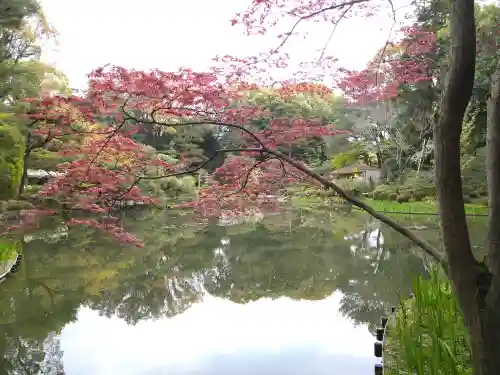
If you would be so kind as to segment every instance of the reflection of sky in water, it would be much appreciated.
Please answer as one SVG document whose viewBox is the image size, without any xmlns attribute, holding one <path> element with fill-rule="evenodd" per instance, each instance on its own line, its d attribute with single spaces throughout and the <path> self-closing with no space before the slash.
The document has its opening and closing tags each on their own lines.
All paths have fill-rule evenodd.
<svg viewBox="0 0 500 375">
<path fill-rule="evenodd" d="M 263 299 L 242 305 L 209 296 L 186 312 L 173 318 L 144 321 L 132 326 L 117 318 L 99 317 L 96 311 L 81 309 L 76 322 L 66 325 L 61 334 L 61 348 L 64 352 L 64 366 L 67 375 L 189 375 L 327 375 L 364 375 L 373 373 L 373 366 L 376 360 L 373 354 L 373 337 L 366 326 L 354 326 L 352 322 L 338 313 L 341 294 L 336 293 L 323 301 L 293 301 L 284 297 L 274 301 Z"/>
</svg>

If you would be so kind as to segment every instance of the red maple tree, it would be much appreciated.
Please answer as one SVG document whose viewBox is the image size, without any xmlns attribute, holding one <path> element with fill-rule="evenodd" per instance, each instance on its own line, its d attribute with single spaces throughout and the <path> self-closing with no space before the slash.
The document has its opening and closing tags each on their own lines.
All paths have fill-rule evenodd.
<svg viewBox="0 0 500 375">
<path fill-rule="evenodd" d="M 399 31 L 402 35 L 399 39 L 386 44 L 373 60 L 367 64 L 367 68 L 361 71 L 353 71 L 342 69 L 342 76 L 339 80 L 339 86 L 344 92 L 349 97 L 356 103 L 367 103 L 375 101 L 384 101 L 396 98 L 402 85 L 417 85 L 421 82 L 428 82 L 433 79 L 432 70 L 434 61 L 431 54 L 436 46 L 436 36 L 434 32 L 424 30 L 416 24 L 410 27 L 404 27 Z"/>
<path fill-rule="evenodd" d="M 53 96 L 29 101 L 31 105 L 29 118 L 33 127 L 30 131 L 30 136 L 39 138 L 42 143 L 51 140 L 65 140 L 59 152 L 73 161 L 58 165 L 58 173 L 38 193 L 40 198 L 49 197 L 58 202 L 62 208 L 85 211 L 95 214 L 108 214 L 123 202 L 135 204 L 155 204 L 155 200 L 142 194 L 135 182 L 138 176 L 151 176 L 152 166 L 156 175 L 170 169 L 170 165 L 156 158 L 142 145 L 137 143 L 129 137 L 138 130 L 133 126 L 124 127 L 125 121 L 119 127 L 105 127 L 96 123 L 97 117 L 110 113 L 105 110 L 98 112 L 95 105 L 86 98 Z M 124 231 L 112 219 L 102 217 L 101 220 L 92 219 L 70 219 L 67 224 L 84 224 L 109 231 L 122 241 L 136 243 L 138 239 Z M 11 230 L 24 228 L 29 225 L 35 224 L 38 217 L 56 213 L 56 210 L 48 210 L 40 208 L 24 211 L 21 225 L 9 227 Z"/>
<path fill-rule="evenodd" d="M 156 204 L 155 200 L 142 194 L 138 185 L 140 181 L 193 173 L 201 169 L 220 153 L 232 153 L 227 163 L 216 171 L 214 184 L 198 193 L 200 198 L 183 206 L 194 207 L 199 214 L 205 216 L 218 216 L 223 212 L 230 215 L 237 215 L 246 212 L 256 205 L 274 207 L 276 203 L 275 194 L 290 182 L 308 178 L 278 158 L 280 145 L 291 144 L 302 138 L 335 135 L 336 129 L 315 119 L 295 118 L 271 118 L 266 129 L 257 131 L 249 124 L 270 115 L 264 108 L 245 104 L 244 99 L 258 87 L 238 81 L 229 82 L 212 73 L 197 73 L 185 68 L 177 72 L 148 71 L 133 71 L 114 66 L 107 66 L 96 70 L 89 75 L 89 90 L 85 97 L 54 97 L 31 101 L 32 106 L 29 119 L 39 121 L 39 126 L 31 131 L 38 136 L 51 137 L 74 135 L 80 141 L 66 143 L 60 152 L 74 161 L 58 165 L 60 175 L 50 180 L 38 194 L 42 197 L 54 197 L 63 207 L 97 214 L 100 218 L 71 219 L 68 224 L 83 224 L 106 230 L 123 242 L 140 243 L 134 236 L 126 232 L 106 216 L 122 202 L 137 204 Z M 212 158 L 184 157 L 174 165 L 163 162 L 145 147 L 129 138 L 144 124 L 169 127 L 199 126 L 209 124 L 229 130 L 235 139 L 234 146 L 227 146 L 216 151 Z M 327 88 L 316 85 L 299 85 L 280 88 L 277 93 L 286 97 L 294 92 L 311 90 L 317 93 L 328 93 Z M 40 214 L 40 210 L 27 213 L 25 223 L 32 223 L 32 219 Z M 102 119 L 107 119 L 106 125 L 98 125 Z"/>
<path fill-rule="evenodd" d="M 364 1 L 354 1 L 334 6 L 325 1 L 309 2 L 277 1 L 254 1 L 252 6 L 234 20 L 232 24 L 243 23 L 249 34 L 262 32 L 277 25 L 278 19 L 273 18 L 277 13 L 298 19 L 291 30 L 280 35 L 281 44 L 267 55 L 245 59 L 228 56 L 217 59 L 221 63 L 208 72 L 195 72 L 189 69 L 181 69 L 177 72 L 149 71 L 136 71 L 114 66 L 106 66 L 89 73 L 89 88 L 85 97 L 45 98 L 31 102 L 36 108 L 29 117 L 50 125 L 36 129 L 38 133 L 58 131 L 70 133 L 85 137 L 80 144 L 71 143 L 61 151 L 75 160 L 59 166 L 62 174 L 48 183 L 39 195 L 57 198 L 64 206 L 103 215 L 110 212 L 118 202 L 128 201 L 152 204 L 154 200 L 142 194 L 138 185 L 141 180 L 154 179 L 198 172 L 219 153 L 230 153 L 231 157 L 216 171 L 214 184 L 199 192 L 199 199 L 184 205 L 192 207 L 202 216 L 217 216 L 224 212 L 231 215 L 244 213 L 256 206 L 276 207 L 276 193 L 291 183 L 301 180 L 331 188 L 347 200 L 379 216 L 362 202 L 347 194 L 330 181 L 313 172 L 305 165 L 279 152 L 280 146 L 292 144 L 303 138 L 337 134 L 333 124 L 324 124 L 313 118 L 271 118 L 266 129 L 258 130 L 251 125 L 255 120 L 269 118 L 270 114 L 263 108 L 246 104 L 244 99 L 260 86 L 248 80 L 250 72 L 265 71 L 266 65 L 285 67 L 288 56 L 280 52 L 281 46 L 294 34 L 299 23 L 306 20 L 319 19 L 338 22 L 350 12 L 362 11 L 368 14 L 377 10 L 378 5 Z M 173 166 L 158 159 L 129 137 L 145 124 L 170 127 L 213 125 L 232 133 L 235 144 L 217 150 L 214 156 L 205 160 L 197 158 L 184 157 Z M 406 68 L 385 62 L 382 66 L 389 72 L 384 75 L 384 99 L 403 81 L 416 83 L 423 75 L 409 73 L 411 61 Z M 332 90 L 322 85 L 294 79 L 279 84 L 275 91 L 284 97 L 306 91 L 321 95 L 329 94 Z M 342 78 L 343 88 L 359 99 L 375 82 L 368 72 L 350 72 Z M 137 243 L 137 239 L 123 231 L 117 224 L 107 219 L 72 219 L 69 224 L 85 224 L 107 230 L 123 241 Z M 93 125 L 84 129 L 74 126 L 78 121 Z M 417 32 L 413 29 L 408 29 L 406 41 Z M 380 219 L 392 226 L 397 226 L 389 218 Z M 420 55 L 422 51 L 413 49 L 412 53 Z M 106 125 L 98 125 L 103 119 L 107 119 Z M 379 100 L 382 95 L 370 95 Z M 323 55 L 324 61 L 333 60 Z M 423 70 L 421 65 L 413 71 Z M 158 167 L 151 173 L 152 166 Z"/>
</svg>

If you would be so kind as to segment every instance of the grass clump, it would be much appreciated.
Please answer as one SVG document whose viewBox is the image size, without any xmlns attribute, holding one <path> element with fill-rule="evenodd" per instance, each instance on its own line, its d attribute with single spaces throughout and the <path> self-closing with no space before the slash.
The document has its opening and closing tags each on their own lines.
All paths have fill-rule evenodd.
<svg viewBox="0 0 500 375">
<path fill-rule="evenodd" d="M 16 242 L 5 239 L 0 239 L 0 262 L 8 262 L 12 260 L 15 260 L 17 256 L 18 243 Z"/>
<path fill-rule="evenodd" d="M 463 319 L 458 307 L 457 302 L 452 292 L 450 282 L 443 277 L 439 271 L 432 270 L 429 279 L 421 276 L 413 281 L 414 294 L 413 298 L 402 303 L 393 320 L 389 323 L 384 345 L 384 374 L 391 375 L 409 374 L 420 375 L 467 375 L 472 374 L 470 352 L 467 341 L 467 334 Z"/>
</svg>

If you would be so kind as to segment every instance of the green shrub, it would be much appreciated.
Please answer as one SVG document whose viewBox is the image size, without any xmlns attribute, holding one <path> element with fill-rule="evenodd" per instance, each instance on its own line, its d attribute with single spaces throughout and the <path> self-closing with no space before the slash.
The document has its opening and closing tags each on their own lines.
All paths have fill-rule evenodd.
<svg viewBox="0 0 500 375">
<path fill-rule="evenodd" d="M 381 185 L 375 189 L 374 199 L 385 200 L 390 192 L 396 192 L 407 191 L 411 192 L 413 200 L 420 201 L 429 198 L 435 198 L 436 195 L 434 170 L 422 170 L 418 172 L 413 170 L 407 173 L 404 180 L 397 190 L 396 186 L 391 184 L 392 188 L 385 188 L 389 185 Z M 475 155 L 465 155 L 462 160 L 461 168 L 463 189 L 464 195 L 473 198 L 481 197 L 487 195 L 487 181 L 486 176 L 485 153 L 485 149 L 478 149 Z"/>
<path fill-rule="evenodd" d="M 168 163 L 172 164 L 176 164 L 179 160 L 168 154 L 164 153 L 158 153 L 156 156 L 161 160 Z"/>
<path fill-rule="evenodd" d="M 381 191 L 375 190 L 372 193 L 372 198 L 376 200 L 383 200 L 387 199 L 387 193 L 385 191 Z"/>
<path fill-rule="evenodd" d="M 416 201 L 422 201 L 426 196 L 423 192 L 419 191 L 415 192 L 413 192 L 413 199 Z"/>
<path fill-rule="evenodd" d="M 482 197 L 475 199 L 474 202 L 475 203 L 479 205 L 485 206 L 488 207 L 488 197 L 486 196 L 482 196 Z"/>
<path fill-rule="evenodd" d="M 398 194 L 394 192 L 393 193 L 389 193 L 387 197 L 387 200 L 392 201 L 396 201 L 398 197 Z"/>
<path fill-rule="evenodd" d="M 370 184 L 366 181 L 362 179 L 342 179 L 336 181 L 337 185 L 349 193 L 353 195 L 358 195 L 358 196 L 371 191 Z"/>
<path fill-rule="evenodd" d="M 196 191 L 196 180 L 197 179 L 192 176 L 184 176 L 180 178 L 180 183 L 181 187 L 180 189 L 181 193 L 188 194 L 194 194 Z"/>
<path fill-rule="evenodd" d="M 24 154 L 25 150 L 25 145 L 24 138 L 17 128 L 9 125 L 2 124 L 0 127 L 0 200 L 8 200 L 16 197 L 22 179 Z"/>
<path fill-rule="evenodd" d="M 477 198 L 487 196 L 487 191 L 475 190 L 475 191 L 469 194 L 472 198 L 473 196 Z"/>
<path fill-rule="evenodd" d="M 476 155 L 465 155 L 462 160 L 461 168 L 463 188 L 464 194 L 471 197 L 474 195 L 478 197 L 483 196 L 487 194 L 486 160 L 485 148 L 476 150 Z"/>
<path fill-rule="evenodd" d="M 28 159 L 28 164 L 30 169 L 40 169 L 50 171 L 55 171 L 57 165 L 70 160 L 71 159 L 62 157 L 59 153 L 46 150 L 47 149 L 38 149 L 33 151 L 32 151 Z"/>
<path fill-rule="evenodd" d="M 471 203 L 472 201 L 470 196 L 468 195 L 464 195 L 463 198 L 464 203 Z"/>
<path fill-rule="evenodd" d="M 434 172 L 432 171 L 421 170 L 418 174 L 416 171 L 411 171 L 407 176 L 401 185 L 399 190 L 410 192 L 412 197 L 417 200 L 421 200 L 425 197 L 434 197 L 436 193 L 435 188 L 434 176 Z"/>
<path fill-rule="evenodd" d="M 373 192 L 373 199 L 378 200 L 388 200 L 391 193 L 396 193 L 396 188 L 393 186 L 384 184 L 382 185 L 377 186 Z"/>
<path fill-rule="evenodd" d="M 167 197 L 190 196 L 194 196 L 196 193 L 196 179 L 191 176 L 185 176 L 180 178 L 170 177 L 154 180 L 143 180 L 139 185 L 141 189 L 148 194 L 153 196 L 166 198 Z"/>
<path fill-rule="evenodd" d="M 404 203 L 409 201 L 412 197 L 412 196 L 411 192 L 404 191 L 406 192 L 402 192 L 397 196 L 396 200 L 400 203 Z"/>
<path fill-rule="evenodd" d="M 155 196 L 162 196 L 166 197 L 169 196 L 190 195 L 194 195 L 196 192 L 196 179 L 191 176 L 185 176 L 180 178 L 172 177 L 168 177 L 163 179 L 157 180 L 151 180 L 141 186 L 142 189 L 146 191 Z"/>
</svg>

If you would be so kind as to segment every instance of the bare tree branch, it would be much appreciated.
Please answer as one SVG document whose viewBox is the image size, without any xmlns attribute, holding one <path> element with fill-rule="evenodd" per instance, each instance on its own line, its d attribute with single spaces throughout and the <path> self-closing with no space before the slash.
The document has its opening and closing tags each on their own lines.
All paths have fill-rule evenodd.
<svg viewBox="0 0 500 375">
<path fill-rule="evenodd" d="M 226 123 L 218 121 L 197 121 L 178 123 L 171 123 L 163 122 L 152 120 L 141 120 L 131 115 L 123 109 L 123 111 L 127 119 L 133 120 L 142 123 L 146 124 L 163 126 L 176 128 L 175 127 L 195 126 L 208 125 L 217 125 L 240 130 L 248 135 L 253 139 L 260 145 L 263 146 L 262 140 L 254 133 L 248 129 L 241 125 L 234 124 L 230 123 Z"/>
<path fill-rule="evenodd" d="M 302 22 L 315 17 L 324 13 L 331 10 L 337 9 L 341 9 L 347 7 L 352 8 L 354 5 L 367 2 L 371 0 L 353 0 L 323 8 L 319 10 L 304 16 L 301 16 L 294 24 L 291 29 L 287 32 L 285 37 L 276 48 L 272 50 L 270 54 L 259 60 L 248 63 L 242 66 L 247 66 L 251 64 L 259 63 L 265 61 L 274 55 L 278 53 L 280 49 L 284 46 L 293 34 L 294 32 Z M 343 16 L 345 16 L 345 12 Z"/>
<path fill-rule="evenodd" d="M 317 66 L 324 57 L 327 48 L 330 43 L 331 40 L 340 22 L 352 8 L 353 8 L 354 4 L 351 4 L 348 8 L 343 11 L 338 20 L 334 21 L 333 23 L 334 25 L 332 30 L 324 46 L 321 50 L 321 53 L 317 60 L 316 65 Z"/>
<path fill-rule="evenodd" d="M 245 179 L 240 184 L 240 188 L 237 190 L 226 195 L 221 195 L 221 199 L 229 198 L 231 196 L 236 195 L 242 192 L 246 187 L 248 183 L 250 177 L 253 171 L 261 165 L 266 162 L 270 160 L 268 159 L 266 160 L 258 161 L 255 163 L 249 168 L 242 173 L 236 178 L 235 179 L 236 181 L 240 180 L 245 175 Z"/>
</svg>

